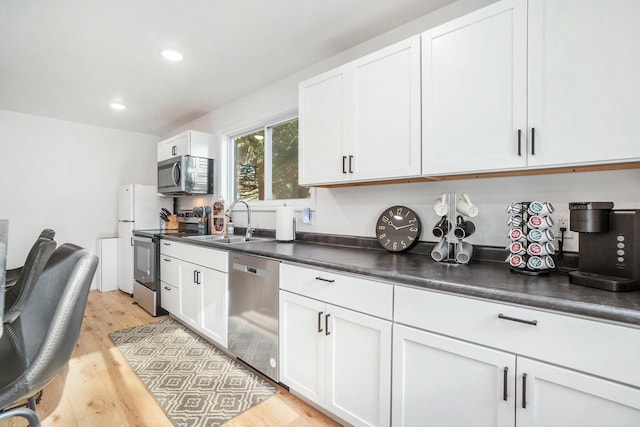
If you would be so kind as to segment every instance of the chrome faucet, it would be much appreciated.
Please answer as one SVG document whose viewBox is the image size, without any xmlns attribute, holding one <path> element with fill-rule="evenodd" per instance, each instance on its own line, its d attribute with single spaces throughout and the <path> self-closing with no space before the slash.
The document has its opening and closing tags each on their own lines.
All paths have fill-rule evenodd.
<svg viewBox="0 0 640 427">
<path fill-rule="evenodd" d="M 245 200 L 241 199 L 236 199 L 227 210 L 225 213 L 226 216 L 230 218 L 230 213 L 233 209 L 237 203 L 241 203 L 245 205 L 247 210 L 247 225 L 245 237 L 247 239 L 252 237 L 253 229 L 251 226 L 251 213 L 250 208 L 248 204 Z"/>
</svg>

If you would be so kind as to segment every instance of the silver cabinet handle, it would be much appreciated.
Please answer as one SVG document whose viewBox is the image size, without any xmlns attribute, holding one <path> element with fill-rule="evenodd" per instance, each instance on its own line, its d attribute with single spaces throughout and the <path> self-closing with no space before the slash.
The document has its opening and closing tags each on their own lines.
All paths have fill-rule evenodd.
<svg viewBox="0 0 640 427">
<path fill-rule="evenodd" d="M 528 374 L 524 373 L 522 375 L 522 408 L 525 409 L 526 409 L 527 404 L 526 397 L 526 385 L 527 375 Z"/>
<path fill-rule="evenodd" d="M 503 315 L 505 314 L 499 313 L 498 318 L 505 320 L 517 322 L 535 326 L 537 325 L 537 320 L 526 320 Z"/>
<path fill-rule="evenodd" d="M 503 373 L 503 401 L 507 401 L 508 395 L 507 391 L 508 383 L 508 367 L 505 367 Z"/>
<path fill-rule="evenodd" d="M 315 278 L 317 280 L 326 282 L 330 283 L 334 283 L 336 281 L 333 279 L 327 279 L 320 276 L 319 276 Z"/>
<path fill-rule="evenodd" d="M 326 336 L 330 335 L 329 329 L 328 320 L 330 316 L 330 314 L 326 314 L 325 317 L 325 334 Z"/>
</svg>

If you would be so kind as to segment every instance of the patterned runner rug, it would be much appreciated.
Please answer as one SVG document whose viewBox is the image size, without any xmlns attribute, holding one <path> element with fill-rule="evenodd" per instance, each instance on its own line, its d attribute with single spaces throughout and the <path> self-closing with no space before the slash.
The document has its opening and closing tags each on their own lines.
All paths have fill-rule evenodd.
<svg viewBox="0 0 640 427">
<path fill-rule="evenodd" d="M 110 333 L 109 337 L 168 416 L 176 426 L 211 427 L 218 426 L 272 396 L 276 391 L 275 387 L 230 358 L 203 339 L 176 321 L 170 318 L 161 321 Z"/>
</svg>

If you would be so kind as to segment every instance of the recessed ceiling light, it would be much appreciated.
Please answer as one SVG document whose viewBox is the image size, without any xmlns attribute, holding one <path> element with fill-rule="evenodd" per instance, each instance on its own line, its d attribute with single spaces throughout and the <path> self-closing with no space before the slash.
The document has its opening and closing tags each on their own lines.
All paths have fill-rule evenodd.
<svg viewBox="0 0 640 427">
<path fill-rule="evenodd" d="M 110 105 L 112 109 L 116 110 L 117 111 L 121 111 L 126 109 L 126 106 L 122 104 L 118 103 L 111 103 Z"/>
<path fill-rule="evenodd" d="M 178 52 L 173 50 L 168 49 L 162 51 L 162 56 L 166 59 L 170 61 L 180 61 L 184 58 L 182 54 Z"/>
</svg>

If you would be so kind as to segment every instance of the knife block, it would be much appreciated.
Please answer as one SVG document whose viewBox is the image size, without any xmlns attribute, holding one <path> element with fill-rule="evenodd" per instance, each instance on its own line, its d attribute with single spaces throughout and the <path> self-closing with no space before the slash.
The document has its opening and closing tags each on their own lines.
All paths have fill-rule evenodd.
<svg viewBox="0 0 640 427">
<path fill-rule="evenodd" d="M 177 230 L 179 229 L 179 225 L 178 218 L 176 215 L 172 215 L 168 216 L 168 221 L 165 225 L 165 229 L 168 230 Z"/>
</svg>

